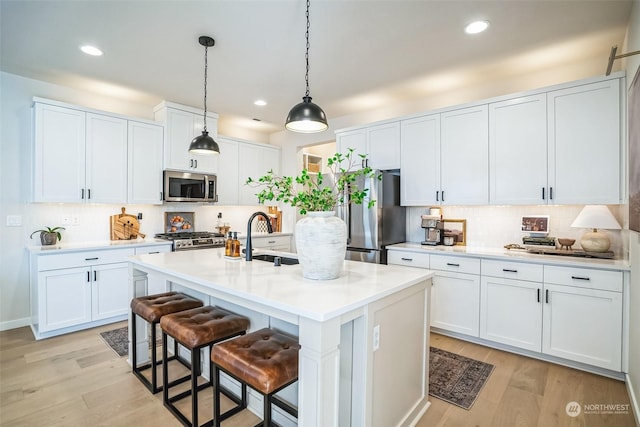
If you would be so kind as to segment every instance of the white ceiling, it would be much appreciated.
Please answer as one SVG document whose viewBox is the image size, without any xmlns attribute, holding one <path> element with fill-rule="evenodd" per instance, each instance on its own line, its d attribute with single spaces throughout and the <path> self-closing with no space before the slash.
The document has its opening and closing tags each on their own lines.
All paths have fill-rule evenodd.
<svg viewBox="0 0 640 427">
<path fill-rule="evenodd" d="M 269 133 L 282 130 L 288 110 L 302 99 L 305 89 L 305 1 L 281 0 L 83 0 L 63 1 L 1 0 L 1 70 L 75 88 L 103 93 L 150 105 L 166 100 L 199 107 L 203 104 L 204 48 L 196 41 L 201 34 L 215 38 L 216 46 L 209 49 L 208 109 L 228 118 L 261 119 L 259 130 Z M 460 71 L 468 76 L 490 73 L 493 81 L 524 73 L 537 67 L 550 68 L 602 56 L 602 75 L 605 71 L 611 45 L 622 46 L 631 8 L 631 0 L 442 0 L 312 0 L 310 15 L 310 95 L 325 111 L 329 119 L 364 112 L 387 104 L 410 101 L 464 84 Z M 491 21 L 488 32 L 472 36 L 464 34 L 463 26 L 477 18 Z M 101 57 L 88 57 L 77 48 L 87 42 L 97 45 L 106 53 Z M 258 97 L 269 102 L 265 108 L 252 105 Z"/>
</svg>

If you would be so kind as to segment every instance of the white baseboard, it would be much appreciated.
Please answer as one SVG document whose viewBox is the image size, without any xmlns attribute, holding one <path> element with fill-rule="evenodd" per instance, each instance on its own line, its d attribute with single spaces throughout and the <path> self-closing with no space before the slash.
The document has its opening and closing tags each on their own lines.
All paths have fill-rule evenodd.
<svg viewBox="0 0 640 427">
<path fill-rule="evenodd" d="M 25 318 L 8 321 L 2 322 L 0 322 L 0 331 L 4 331 L 18 328 L 28 326 L 30 325 L 30 319 L 31 318 L 27 317 Z"/>
<path fill-rule="evenodd" d="M 631 406 L 635 419 L 637 425 L 640 425 L 640 408 L 639 404 L 638 397 L 635 392 L 634 385 L 631 380 L 630 375 L 626 374 L 625 382 L 630 400 Z"/>
</svg>

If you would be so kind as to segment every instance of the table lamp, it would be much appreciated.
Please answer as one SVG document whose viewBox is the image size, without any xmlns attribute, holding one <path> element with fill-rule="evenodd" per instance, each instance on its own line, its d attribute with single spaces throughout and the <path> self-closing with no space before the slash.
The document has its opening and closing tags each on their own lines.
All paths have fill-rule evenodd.
<svg viewBox="0 0 640 427">
<path fill-rule="evenodd" d="M 584 233 L 581 239 L 580 243 L 583 249 L 587 252 L 608 252 L 610 245 L 610 240 L 606 233 L 597 229 L 621 229 L 620 225 L 607 206 L 601 205 L 586 205 L 572 223 L 570 227 L 579 228 L 590 228 L 592 231 Z"/>
</svg>

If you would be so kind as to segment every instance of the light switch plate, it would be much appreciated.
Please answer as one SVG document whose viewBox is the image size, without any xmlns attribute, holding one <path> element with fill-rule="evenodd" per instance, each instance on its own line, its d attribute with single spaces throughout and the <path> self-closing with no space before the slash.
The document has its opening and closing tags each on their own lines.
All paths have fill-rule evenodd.
<svg viewBox="0 0 640 427">
<path fill-rule="evenodd" d="M 6 226 L 11 227 L 17 227 L 22 226 L 22 216 L 20 215 L 7 215 L 6 220 Z"/>
</svg>

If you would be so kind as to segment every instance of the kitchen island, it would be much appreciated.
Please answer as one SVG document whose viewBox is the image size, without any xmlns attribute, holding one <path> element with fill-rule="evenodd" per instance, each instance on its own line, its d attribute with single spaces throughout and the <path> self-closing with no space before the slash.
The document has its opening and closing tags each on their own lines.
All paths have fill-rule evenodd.
<svg viewBox="0 0 640 427">
<path fill-rule="evenodd" d="M 290 400 L 299 407 L 299 426 L 381 426 L 414 425 L 428 407 L 429 302 L 431 274 L 429 270 L 346 261 L 340 278 L 329 281 L 314 281 L 303 279 L 299 265 L 275 266 L 267 261 L 226 260 L 222 248 L 135 256 L 130 259 L 130 297 L 135 297 L 147 294 L 147 275 L 165 279 L 166 290 L 179 290 L 204 299 L 205 303 L 228 308 L 251 318 L 251 331 L 267 326 L 280 327 L 298 334 L 300 344 L 298 392 Z M 137 342 L 141 355 L 147 347 L 146 341 Z M 146 332 L 142 324 L 138 336 L 144 337 Z"/>
</svg>

